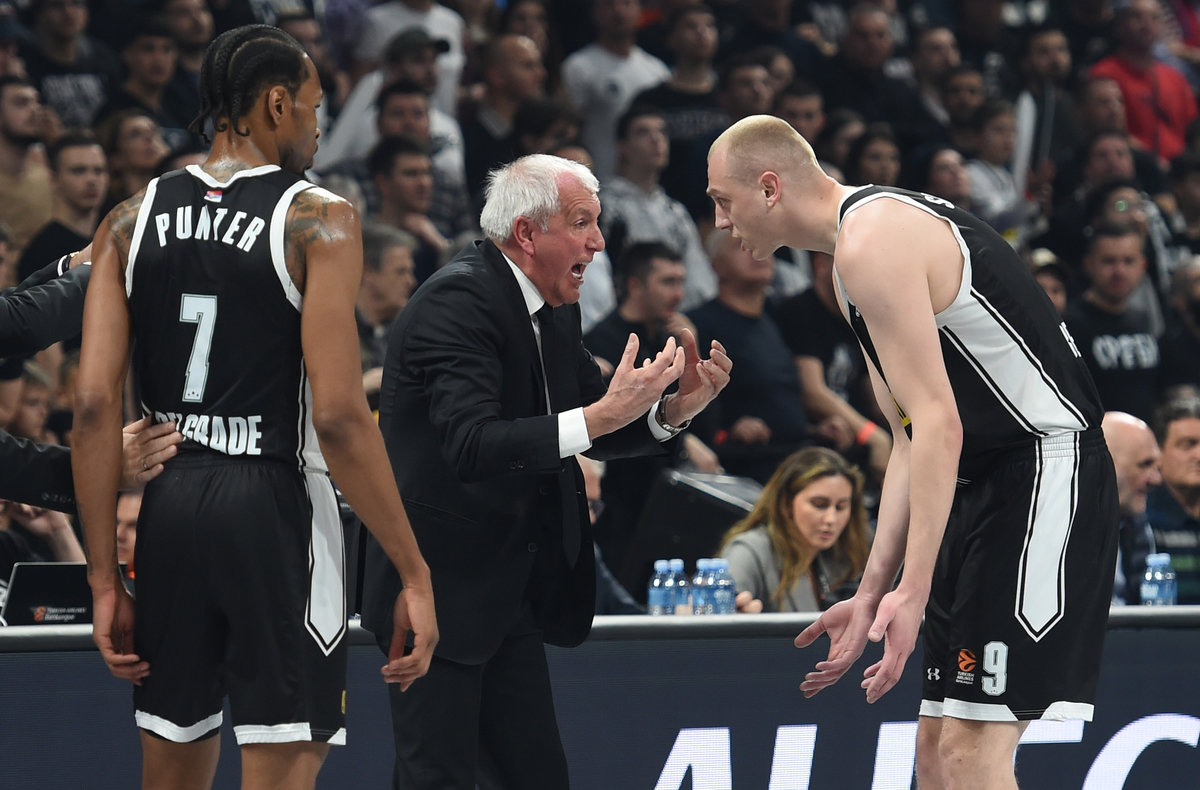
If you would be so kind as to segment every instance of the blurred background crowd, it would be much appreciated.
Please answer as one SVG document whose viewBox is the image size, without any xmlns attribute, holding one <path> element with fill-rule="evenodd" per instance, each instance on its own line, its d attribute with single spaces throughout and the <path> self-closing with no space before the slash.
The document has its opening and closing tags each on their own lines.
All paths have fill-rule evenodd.
<svg viewBox="0 0 1200 790">
<path fill-rule="evenodd" d="M 309 178 L 355 203 L 364 221 L 364 272 L 358 305 L 364 384 L 376 394 L 389 328 L 418 284 L 476 238 L 488 170 L 528 153 L 549 153 L 583 162 L 600 178 L 605 249 L 587 267 L 581 308 L 586 344 L 603 366 L 616 362 L 631 331 L 647 357 L 684 328 L 723 341 L 736 365 L 732 383 L 667 458 L 610 462 L 593 500 L 598 547 L 611 567 L 620 569 L 654 482 L 665 468 L 740 475 L 770 484 L 768 502 L 722 542 L 728 555 L 774 554 L 779 568 L 756 583 L 769 608 L 827 606 L 835 589 L 861 571 L 873 505 L 892 445 L 860 351 L 835 302 L 830 255 L 783 248 L 767 261 L 754 261 L 727 232 L 716 231 L 706 189 L 707 147 L 731 123 L 753 114 L 776 114 L 811 141 L 826 172 L 846 184 L 896 186 L 925 192 L 977 213 L 1020 251 L 1058 309 L 1109 410 L 1127 413 L 1157 428 L 1127 513 L 1141 513 L 1128 553 L 1143 555 L 1146 541 L 1173 554 L 1183 604 L 1189 572 L 1200 598 L 1200 304 L 1200 2 L 1189 0 L 386 0 L 32 0 L 0 4 L 0 287 L 87 243 L 104 213 L 164 172 L 204 160 L 204 139 L 187 129 L 198 111 L 198 73 L 206 46 L 219 32 L 248 23 L 276 24 L 301 42 L 317 67 L 326 96 L 319 110 L 321 139 Z M 0 360 L 0 428 L 29 439 L 69 444 L 78 343 L 66 342 L 30 358 Z M 28 555 L 74 559 L 63 516 L 8 506 L 0 522 Z M 816 477 L 843 481 L 820 498 L 854 540 L 787 542 L 798 530 L 800 493 Z M 1173 467 L 1159 461 L 1179 424 L 1195 435 Z M 794 454 L 817 445 L 838 457 L 812 456 L 798 467 Z"/>
</svg>

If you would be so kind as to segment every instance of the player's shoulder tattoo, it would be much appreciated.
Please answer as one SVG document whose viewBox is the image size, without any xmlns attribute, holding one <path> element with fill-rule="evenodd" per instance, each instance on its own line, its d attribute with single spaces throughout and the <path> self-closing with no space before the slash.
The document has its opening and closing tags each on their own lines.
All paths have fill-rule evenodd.
<svg viewBox="0 0 1200 790">
<path fill-rule="evenodd" d="M 298 290 L 303 294 L 307 265 L 307 252 L 310 246 L 316 243 L 334 241 L 345 233 L 339 226 L 349 205 L 346 200 L 321 187 L 312 187 L 297 194 L 287 215 L 284 234 L 285 242 L 285 255 L 287 270 Z"/>
<path fill-rule="evenodd" d="M 126 261 L 135 231 L 137 218 L 143 203 L 145 195 L 143 191 L 122 202 L 112 209 L 107 218 L 109 229 L 113 236 L 122 262 Z"/>
</svg>

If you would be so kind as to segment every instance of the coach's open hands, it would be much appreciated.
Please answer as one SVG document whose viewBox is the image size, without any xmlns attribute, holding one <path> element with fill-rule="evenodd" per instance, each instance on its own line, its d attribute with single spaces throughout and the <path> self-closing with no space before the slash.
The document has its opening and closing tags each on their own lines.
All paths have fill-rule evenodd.
<svg viewBox="0 0 1200 790">
<path fill-rule="evenodd" d="M 394 610 L 394 628 L 387 663 L 381 670 L 386 683 L 399 683 L 402 692 L 407 690 L 415 680 L 426 674 L 439 638 L 431 584 L 427 575 L 423 581 L 405 580 L 405 587 L 397 597 Z M 413 632 L 413 646 L 410 653 L 405 654 L 408 631 Z"/>
<path fill-rule="evenodd" d="M 679 380 L 679 390 L 667 398 L 664 408 L 664 416 L 670 425 L 679 426 L 699 414 L 723 389 L 729 382 L 732 363 L 723 346 L 714 339 L 711 344 L 709 359 L 701 360 L 695 335 L 688 328 L 680 330 L 680 345 L 684 353 L 684 368 Z"/>
</svg>

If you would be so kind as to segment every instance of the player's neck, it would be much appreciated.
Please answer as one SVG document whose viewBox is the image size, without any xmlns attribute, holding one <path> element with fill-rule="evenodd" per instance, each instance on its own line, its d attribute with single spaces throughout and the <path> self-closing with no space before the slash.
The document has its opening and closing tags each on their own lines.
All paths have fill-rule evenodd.
<svg viewBox="0 0 1200 790">
<path fill-rule="evenodd" d="M 796 204 L 791 213 L 791 226 L 796 229 L 787 241 L 787 245 L 794 248 L 811 250 L 833 254 L 839 233 L 838 210 L 843 199 L 858 188 L 843 186 L 822 173 L 820 179 L 807 193 L 803 201 Z"/>
<path fill-rule="evenodd" d="M 270 164 L 280 164 L 278 148 L 261 144 L 252 128 L 249 136 L 243 136 L 236 133 L 230 124 L 225 130 L 216 133 L 210 155 L 200 168 L 218 180 L 226 181 L 237 172 Z"/>
</svg>

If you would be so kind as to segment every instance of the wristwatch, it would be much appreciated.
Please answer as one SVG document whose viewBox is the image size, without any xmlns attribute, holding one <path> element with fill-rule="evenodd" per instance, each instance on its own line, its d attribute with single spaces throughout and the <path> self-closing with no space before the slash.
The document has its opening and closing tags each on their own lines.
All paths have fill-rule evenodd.
<svg viewBox="0 0 1200 790">
<path fill-rule="evenodd" d="M 691 419 L 684 421 L 680 426 L 674 426 L 667 422 L 665 414 L 665 404 L 668 396 L 663 396 L 659 401 L 655 411 L 655 420 L 658 425 L 673 436 L 678 434 L 686 429 L 691 423 Z"/>
</svg>

